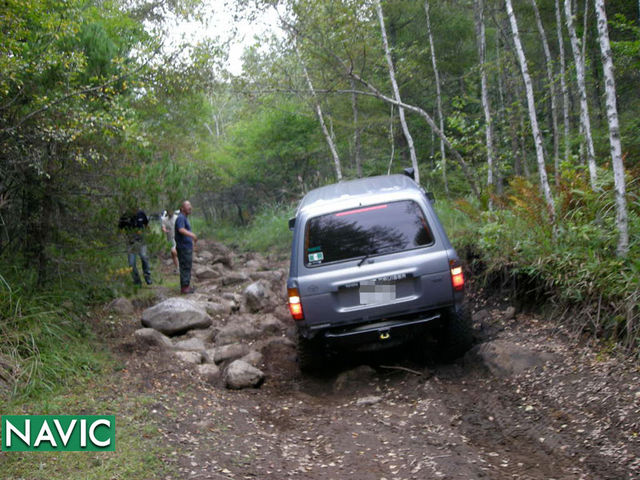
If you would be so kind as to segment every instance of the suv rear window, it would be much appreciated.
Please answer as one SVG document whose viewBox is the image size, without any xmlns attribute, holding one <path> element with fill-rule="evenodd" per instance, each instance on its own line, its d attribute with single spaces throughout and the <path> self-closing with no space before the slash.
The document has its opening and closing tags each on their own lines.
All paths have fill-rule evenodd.
<svg viewBox="0 0 640 480">
<path fill-rule="evenodd" d="M 305 237 L 305 265 L 318 265 L 372 255 L 388 254 L 412 249 L 432 244 L 434 239 L 423 212 L 416 202 L 408 200 L 358 208 L 311 218 L 307 223 Z"/>
</svg>

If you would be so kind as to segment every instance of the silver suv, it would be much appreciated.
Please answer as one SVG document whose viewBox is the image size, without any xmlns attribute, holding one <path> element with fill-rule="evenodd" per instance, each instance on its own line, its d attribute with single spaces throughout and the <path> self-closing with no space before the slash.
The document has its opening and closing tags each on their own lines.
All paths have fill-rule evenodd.
<svg viewBox="0 0 640 480">
<path fill-rule="evenodd" d="M 454 358 L 465 352 L 472 343 L 471 319 L 463 305 L 464 278 L 459 260 L 424 190 L 413 181 L 410 170 L 406 175 L 380 176 L 328 185 L 309 192 L 300 202 L 295 217 L 288 222 L 293 234 L 289 277 L 287 283 L 290 311 L 297 325 L 299 362 L 302 370 L 310 370 L 322 365 L 327 352 L 340 349 L 367 350 L 389 347 L 424 339 L 428 331 L 435 332 L 446 357 Z"/>
</svg>

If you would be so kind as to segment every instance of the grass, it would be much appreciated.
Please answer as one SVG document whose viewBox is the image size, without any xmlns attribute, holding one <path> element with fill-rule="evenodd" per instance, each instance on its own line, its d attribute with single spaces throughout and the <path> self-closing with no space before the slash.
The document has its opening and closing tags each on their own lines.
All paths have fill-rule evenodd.
<svg viewBox="0 0 640 480">
<path fill-rule="evenodd" d="M 15 402 L 2 409 L 5 414 L 85 414 L 116 415 L 116 452 L 86 452 L 42 453 L 24 452 L 0 453 L 4 479 L 24 479 L 26 474 L 29 479 L 56 480 L 78 479 L 95 480 L 124 478 L 133 480 L 172 476 L 160 457 L 170 453 L 170 446 L 164 445 L 162 436 L 150 419 L 150 403 L 154 400 L 144 396 L 115 395 L 118 386 L 112 383 L 112 378 L 105 374 L 87 378 L 81 378 L 71 387 L 59 392 L 23 402 Z"/>
<path fill-rule="evenodd" d="M 295 206 L 277 204 L 266 207 L 256 214 L 249 225 L 242 227 L 228 223 L 208 227 L 203 227 L 205 234 L 242 251 L 250 251 L 259 252 L 265 255 L 273 255 L 286 258 L 290 251 L 292 234 L 288 227 L 288 221 L 295 213 Z"/>
</svg>

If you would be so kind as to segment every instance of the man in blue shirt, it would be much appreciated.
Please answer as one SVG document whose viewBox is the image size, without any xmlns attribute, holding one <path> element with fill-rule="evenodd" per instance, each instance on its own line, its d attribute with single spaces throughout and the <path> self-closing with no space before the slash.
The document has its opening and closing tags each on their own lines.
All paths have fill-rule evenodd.
<svg viewBox="0 0 640 480">
<path fill-rule="evenodd" d="M 192 211 L 192 207 L 189 201 L 184 201 L 181 206 L 180 212 L 176 220 L 175 227 L 175 238 L 178 257 L 180 276 L 181 294 L 189 294 L 195 291 L 190 285 L 191 274 L 193 254 L 193 249 L 197 241 L 197 236 L 191 231 L 191 227 L 188 218 Z"/>
</svg>

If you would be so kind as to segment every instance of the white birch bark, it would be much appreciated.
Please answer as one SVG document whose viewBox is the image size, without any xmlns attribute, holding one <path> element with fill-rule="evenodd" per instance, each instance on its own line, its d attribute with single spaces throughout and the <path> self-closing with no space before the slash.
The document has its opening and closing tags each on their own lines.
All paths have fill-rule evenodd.
<svg viewBox="0 0 640 480">
<path fill-rule="evenodd" d="M 390 124 L 389 133 L 391 149 L 390 154 L 390 159 L 388 167 L 387 175 L 391 174 L 391 170 L 395 155 L 395 147 L 394 124 L 394 109 L 395 107 L 392 103 L 390 106 Z"/>
<path fill-rule="evenodd" d="M 552 223 L 555 223 L 555 207 L 547 177 L 542 139 L 541 133 L 538 124 L 535 108 L 535 99 L 531 79 L 529 73 L 523 48 L 520 39 L 517 23 L 513 9 L 511 0 L 505 0 L 507 14 L 510 22 L 513 35 L 513 39 L 522 73 L 525 87 L 530 119 L 532 133 L 534 140 L 541 188 L 550 214 Z"/>
<path fill-rule="evenodd" d="M 626 201 L 626 192 L 619 123 L 616 100 L 616 92 L 614 72 L 604 0 L 595 0 L 595 7 L 597 19 L 598 34 L 602 57 L 606 96 L 606 105 L 609 128 L 609 136 L 615 187 L 616 209 L 616 223 L 619 234 L 617 250 L 618 256 L 625 257 L 629 249 L 628 220 Z"/>
<path fill-rule="evenodd" d="M 573 55 L 576 68 L 576 78 L 579 92 L 580 102 L 580 118 L 586 145 L 587 162 L 590 176 L 590 182 L 592 189 L 596 190 L 597 174 L 594 149 L 592 137 L 585 80 L 585 70 L 584 61 L 577 36 L 573 19 L 571 4 L 571 0 L 564 0 L 565 9 L 566 23 L 571 42 Z"/>
<path fill-rule="evenodd" d="M 431 28 L 429 9 L 429 4 L 428 0 L 425 0 L 424 4 L 427 26 L 427 31 L 429 40 L 431 55 L 432 66 L 434 71 L 436 90 L 437 104 L 437 113 L 440 130 L 444 132 L 444 120 L 442 108 L 442 103 L 441 88 L 433 38 Z M 440 148 L 442 164 L 443 183 L 446 195 L 449 195 L 446 165 L 446 152 L 444 142 L 440 138 Z"/>
<path fill-rule="evenodd" d="M 358 99 L 356 94 L 353 92 L 352 97 L 353 125 L 353 129 L 354 131 L 353 135 L 354 161 L 358 178 L 362 178 L 361 151 L 361 145 L 359 121 Z M 351 86 L 352 90 L 356 90 L 355 89 L 354 79 L 351 79 Z"/>
<path fill-rule="evenodd" d="M 570 159 L 570 128 L 569 105 L 569 92 L 566 80 L 566 63 L 564 45 L 564 41 L 562 33 L 562 21 L 559 0 L 555 0 L 556 26 L 557 31 L 560 66 L 560 85 L 563 101 L 563 115 L 564 137 L 564 155 L 565 161 Z"/>
<path fill-rule="evenodd" d="M 391 82 L 394 93 L 394 97 L 398 102 L 402 102 L 398 85 L 396 79 L 394 66 L 388 42 L 382 9 L 380 2 L 380 0 L 376 0 L 376 8 L 381 29 L 381 34 Z M 420 184 L 420 178 L 417 158 L 412 136 L 411 136 L 405 117 L 405 112 L 403 107 L 399 107 L 399 116 L 404 135 L 408 145 L 412 164 L 415 174 L 415 179 L 416 183 Z"/>
<path fill-rule="evenodd" d="M 488 172 L 487 177 L 487 186 L 490 195 L 493 191 L 494 155 L 493 140 L 492 119 L 490 109 L 487 86 L 487 78 L 485 66 L 486 54 L 486 43 L 484 19 L 484 11 L 483 0 L 475 0 L 475 15 L 478 56 L 479 56 L 481 79 L 481 99 L 486 123 L 485 130 Z M 489 203 L 490 209 L 492 206 L 491 199 Z"/>
<path fill-rule="evenodd" d="M 317 116 L 330 151 L 333 159 L 336 176 L 337 181 L 341 181 L 342 177 L 341 162 L 334 142 L 325 122 L 323 113 L 315 90 L 307 69 L 296 45 L 296 53 L 301 64 L 306 81 L 313 100 Z"/>
<path fill-rule="evenodd" d="M 540 15 L 536 0 L 530 0 L 533 7 L 537 26 L 541 38 L 545 60 L 548 87 L 550 91 L 552 128 L 554 159 L 554 176 L 556 187 L 559 183 L 559 141 L 556 96 L 553 69 L 553 65 L 549 46 L 543 24 Z"/>
</svg>

